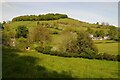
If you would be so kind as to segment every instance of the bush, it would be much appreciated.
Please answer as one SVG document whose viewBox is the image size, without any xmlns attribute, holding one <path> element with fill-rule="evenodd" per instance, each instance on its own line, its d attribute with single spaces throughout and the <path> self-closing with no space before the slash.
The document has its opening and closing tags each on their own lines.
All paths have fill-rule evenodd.
<svg viewBox="0 0 120 80">
<path fill-rule="evenodd" d="M 119 54 L 116 56 L 118 62 L 119 60 L 120 62 L 120 55 Z"/>
<path fill-rule="evenodd" d="M 48 46 L 47 45 L 44 49 L 43 47 L 43 53 L 48 54 L 50 54 L 51 50 L 52 47 Z"/>
<path fill-rule="evenodd" d="M 103 55 L 103 59 L 108 60 L 117 61 L 117 56 L 116 55 L 112 55 L 105 53 Z"/>
<path fill-rule="evenodd" d="M 50 55 L 56 55 L 57 56 L 58 55 L 58 51 L 52 51 L 51 50 Z"/>
<path fill-rule="evenodd" d="M 79 57 L 84 58 L 92 59 L 94 58 L 90 55 L 85 53 L 81 53 L 79 56 Z"/>
<path fill-rule="evenodd" d="M 59 32 L 55 30 L 53 30 L 49 33 L 54 34 L 58 34 Z"/>
<path fill-rule="evenodd" d="M 58 51 L 51 51 L 51 48 L 53 47 L 47 46 L 45 48 L 41 47 L 37 47 L 36 49 L 37 51 L 42 53 L 47 54 L 58 56 L 65 57 L 77 57 L 84 58 L 93 59 L 106 60 L 116 61 L 120 61 L 120 55 L 111 55 L 107 53 L 101 53 L 97 54 L 93 51 L 89 49 L 84 50 L 87 52 L 79 53 L 81 54 L 68 52 Z"/>
<path fill-rule="evenodd" d="M 58 31 L 55 31 L 51 34 L 58 34 Z"/>
<path fill-rule="evenodd" d="M 51 48 L 53 47 L 47 46 L 44 48 L 40 46 L 35 48 L 38 52 L 40 52 L 46 54 L 50 54 L 51 52 Z"/>
<path fill-rule="evenodd" d="M 98 52 L 98 50 L 96 46 L 92 40 L 88 35 L 86 32 L 82 31 L 78 33 L 77 40 L 76 42 L 78 43 L 76 44 L 79 48 L 78 47 L 78 52 L 76 53 L 86 53 L 95 54 L 93 53 L 97 54 Z"/>
<path fill-rule="evenodd" d="M 44 50 L 44 48 L 42 47 L 36 47 L 35 49 L 39 52 L 43 52 Z"/>
<path fill-rule="evenodd" d="M 107 60 L 111 60 L 112 58 L 113 57 L 109 54 L 105 53 L 103 55 L 103 59 Z"/>
<path fill-rule="evenodd" d="M 94 59 L 96 55 L 95 51 L 92 50 L 88 48 L 86 48 L 85 51 L 86 56 L 91 59 Z"/>
<path fill-rule="evenodd" d="M 102 60 L 103 59 L 103 55 L 104 54 L 101 53 L 97 54 L 95 58 L 98 59 Z"/>
<path fill-rule="evenodd" d="M 86 47 L 85 52 L 80 53 L 79 57 L 91 59 L 95 59 L 96 55 L 95 51 L 92 50 L 88 48 L 87 49 Z"/>
<path fill-rule="evenodd" d="M 117 56 L 115 55 L 111 55 L 107 53 L 101 53 L 97 55 L 96 54 L 96 59 L 105 60 L 117 61 Z"/>
<path fill-rule="evenodd" d="M 78 53 L 70 53 L 69 51 L 68 56 L 69 57 L 78 57 Z"/>
<path fill-rule="evenodd" d="M 46 54 L 55 55 L 55 56 L 68 57 L 78 57 L 78 54 L 76 53 L 65 52 L 57 51 L 51 51 L 51 48 L 53 47 L 47 46 L 45 48 L 41 47 L 36 47 L 35 49 L 39 52 Z"/>
<path fill-rule="evenodd" d="M 78 56 L 77 53 L 64 52 L 60 52 L 59 50 L 59 52 L 57 51 L 56 50 L 54 54 L 58 56 L 65 57 L 77 57 Z"/>
</svg>

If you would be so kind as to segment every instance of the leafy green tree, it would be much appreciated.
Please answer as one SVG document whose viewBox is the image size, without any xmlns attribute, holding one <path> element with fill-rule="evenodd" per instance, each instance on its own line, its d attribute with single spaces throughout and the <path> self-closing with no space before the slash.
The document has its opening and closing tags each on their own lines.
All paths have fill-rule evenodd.
<svg viewBox="0 0 120 80">
<path fill-rule="evenodd" d="M 100 30 L 99 33 L 101 37 L 104 37 L 105 34 L 103 30 Z"/>
<path fill-rule="evenodd" d="M 100 36 L 99 31 L 95 31 L 94 34 L 95 37 L 99 37 Z"/>
<path fill-rule="evenodd" d="M 65 31 L 61 32 L 61 33 L 58 37 L 55 42 L 56 46 L 54 47 L 56 47 L 58 51 L 65 52 L 74 52 L 75 53 L 77 49 L 76 43 L 77 35 L 78 34 L 68 31 Z"/>
<path fill-rule="evenodd" d="M 43 26 L 45 25 L 40 25 L 38 26 L 32 30 L 30 31 L 29 36 L 28 38 L 30 42 L 36 42 L 40 43 L 42 47 L 45 47 L 46 43 L 50 41 L 51 41 L 51 36 L 50 38 L 49 30 L 45 27 Z"/>
<path fill-rule="evenodd" d="M 112 40 L 118 40 L 118 28 L 114 27 L 110 27 L 109 31 L 108 32 L 109 35 Z"/>
<path fill-rule="evenodd" d="M 94 36 L 97 37 L 104 37 L 105 34 L 103 30 L 98 30 L 100 31 L 95 31 Z"/>
<path fill-rule="evenodd" d="M 95 23 L 98 25 L 99 25 L 99 22 Z"/>
<path fill-rule="evenodd" d="M 11 31 L 3 30 L 2 35 L 2 39 L 3 45 L 11 46 L 10 45 L 11 39 L 14 38 L 15 38 L 15 33 L 16 35 L 15 31 Z"/>
<path fill-rule="evenodd" d="M 78 33 L 77 42 L 78 49 L 78 53 L 85 53 L 90 52 L 86 50 L 89 50 L 94 51 L 96 54 L 98 51 L 98 50 L 96 46 L 95 46 L 93 41 L 92 40 L 88 35 L 89 34 L 87 34 L 83 31 L 82 31 Z"/>
<path fill-rule="evenodd" d="M 92 29 L 88 27 L 86 31 L 90 34 L 93 34 L 93 30 Z"/>
<path fill-rule="evenodd" d="M 69 31 L 64 31 L 66 32 L 62 32 L 58 38 L 56 42 L 55 40 L 56 44 L 55 48 L 56 47 L 55 49 L 58 51 L 64 52 L 73 53 L 81 54 L 82 53 L 95 55 L 98 51 L 97 47 L 96 47 L 91 39 L 92 38 L 89 38 L 88 34 L 86 32 L 82 31 L 77 34 L 73 33 Z"/>
<path fill-rule="evenodd" d="M 28 28 L 23 25 L 22 26 L 18 26 L 16 30 L 16 36 L 17 38 L 24 37 L 22 38 L 27 38 L 28 32 L 29 34 Z"/>
</svg>

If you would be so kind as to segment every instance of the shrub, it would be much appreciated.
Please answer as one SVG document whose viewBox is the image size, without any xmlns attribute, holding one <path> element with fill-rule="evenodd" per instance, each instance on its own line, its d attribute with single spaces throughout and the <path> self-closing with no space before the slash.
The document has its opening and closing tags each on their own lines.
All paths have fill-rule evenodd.
<svg viewBox="0 0 120 80">
<path fill-rule="evenodd" d="M 86 47 L 85 52 L 80 53 L 79 57 L 91 59 L 95 59 L 96 55 L 95 51 L 92 50 L 88 48 L 87 49 Z"/>
<path fill-rule="evenodd" d="M 102 60 L 103 59 L 103 55 L 104 54 L 101 53 L 97 54 L 95 58 L 98 59 Z"/>
<path fill-rule="evenodd" d="M 102 59 L 107 60 L 117 61 L 117 55 L 113 55 L 106 53 L 101 53 L 97 54 L 95 58 L 97 59 L 104 60 Z"/>
<path fill-rule="evenodd" d="M 58 34 L 58 31 L 55 31 L 51 34 Z"/>
<path fill-rule="evenodd" d="M 40 46 L 35 48 L 35 49 L 39 52 L 46 54 L 50 54 L 51 52 L 51 48 L 53 48 L 49 46 L 45 46 L 45 48 L 44 48 Z"/>
<path fill-rule="evenodd" d="M 96 55 L 95 51 L 92 50 L 88 48 L 85 49 L 85 54 L 86 54 L 88 58 L 92 59 L 95 58 Z"/>
<path fill-rule="evenodd" d="M 120 55 L 119 54 L 116 56 L 118 62 L 119 60 L 120 62 Z"/>
<path fill-rule="evenodd" d="M 84 58 L 92 59 L 94 58 L 90 55 L 85 53 L 81 53 L 79 56 L 79 57 Z"/>
<path fill-rule="evenodd" d="M 78 57 L 78 53 L 70 53 L 69 51 L 68 56 L 69 57 Z"/>
<path fill-rule="evenodd" d="M 50 54 L 51 50 L 52 47 L 48 46 L 47 45 L 44 49 L 43 47 L 43 53 L 48 54 Z"/>
<path fill-rule="evenodd" d="M 49 33 L 52 34 L 58 34 L 59 32 L 55 30 L 53 30 Z"/>
<path fill-rule="evenodd" d="M 44 48 L 42 47 L 36 47 L 35 49 L 39 52 L 43 52 L 44 50 Z"/>
<path fill-rule="evenodd" d="M 77 57 L 84 58 L 93 59 L 106 60 L 116 61 L 120 61 L 120 55 L 111 55 L 107 53 L 102 53 L 96 54 L 95 51 L 92 50 L 88 48 L 86 48 L 85 52 L 79 53 L 81 54 L 69 52 L 57 51 L 51 51 L 51 48 L 53 47 L 49 46 L 44 47 L 46 48 L 41 47 L 37 47 L 36 49 L 37 51 L 42 53 L 47 54 L 58 56 L 65 57 Z"/>
<path fill-rule="evenodd" d="M 108 60 L 114 60 L 114 57 L 112 55 L 105 53 L 103 55 L 103 59 Z"/>
<path fill-rule="evenodd" d="M 112 61 L 117 61 L 118 60 L 117 55 L 112 55 Z"/>
<path fill-rule="evenodd" d="M 58 55 L 58 51 L 52 51 L 51 50 L 50 55 L 56 55 L 57 56 Z"/>
<path fill-rule="evenodd" d="M 76 53 L 90 53 L 93 54 L 91 53 L 95 54 L 93 53 L 97 54 L 98 52 L 98 50 L 96 46 L 92 40 L 88 35 L 86 32 L 82 31 L 80 33 L 79 31 L 77 38 L 77 42 L 76 40 L 77 44 L 76 44 L 78 47 L 78 52 Z"/>
</svg>

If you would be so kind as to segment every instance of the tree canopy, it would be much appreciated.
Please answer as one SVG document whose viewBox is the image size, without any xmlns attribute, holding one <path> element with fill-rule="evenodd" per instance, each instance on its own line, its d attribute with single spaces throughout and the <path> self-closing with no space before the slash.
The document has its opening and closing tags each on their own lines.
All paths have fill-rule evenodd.
<svg viewBox="0 0 120 80">
<path fill-rule="evenodd" d="M 40 21 L 53 20 L 57 20 L 61 18 L 67 18 L 69 17 L 65 14 L 61 14 L 55 13 L 57 14 L 49 13 L 47 14 L 43 15 L 45 14 L 41 15 L 29 15 L 19 16 L 12 19 L 12 21 Z"/>
<path fill-rule="evenodd" d="M 109 35 L 112 40 L 119 40 L 119 34 L 118 36 L 119 32 L 118 34 L 119 30 L 119 28 L 114 27 L 110 27 L 110 30 L 108 32 Z"/>
<path fill-rule="evenodd" d="M 79 53 L 83 53 L 83 52 L 87 53 L 87 51 L 92 51 L 96 53 L 98 52 L 98 50 L 96 46 L 95 46 L 93 41 L 92 40 L 88 35 L 88 34 L 83 31 L 84 32 L 79 32 L 78 34 L 77 41 L 78 51 Z"/>
<path fill-rule="evenodd" d="M 17 30 L 16 35 L 17 38 L 24 37 L 22 38 L 27 38 L 27 36 L 29 32 L 27 28 L 28 27 L 23 26 L 19 26 L 16 30 L 16 32 Z"/>
</svg>

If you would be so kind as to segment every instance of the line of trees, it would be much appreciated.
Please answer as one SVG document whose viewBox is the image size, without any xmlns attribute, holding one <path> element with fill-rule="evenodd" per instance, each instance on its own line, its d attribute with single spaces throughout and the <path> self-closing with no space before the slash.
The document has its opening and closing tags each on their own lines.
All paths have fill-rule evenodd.
<svg viewBox="0 0 120 80">
<path fill-rule="evenodd" d="M 57 20 L 61 18 L 67 18 L 69 17 L 65 14 L 61 14 L 55 13 L 57 14 L 49 13 L 47 14 L 43 15 L 45 14 L 41 15 L 29 15 L 19 16 L 12 19 L 12 21 L 40 21 L 53 20 Z"/>
</svg>

